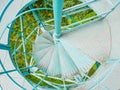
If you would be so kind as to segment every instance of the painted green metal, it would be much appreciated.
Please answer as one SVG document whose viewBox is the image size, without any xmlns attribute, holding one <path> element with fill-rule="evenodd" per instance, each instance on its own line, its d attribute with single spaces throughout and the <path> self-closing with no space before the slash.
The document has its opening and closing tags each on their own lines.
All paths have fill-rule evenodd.
<svg viewBox="0 0 120 90">
<path fill-rule="evenodd" d="M 14 70 L 4 71 L 5 72 L 0 72 L 0 76 L 2 74 L 10 73 L 11 72 L 15 72 L 16 70 L 15 68 Z"/>
<path fill-rule="evenodd" d="M 42 23 L 41 22 L 40 16 L 39 18 L 36 12 L 37 11 L 32 11 L 33 14 L 35 18 L 38 22 L 38 23 Z M 30 9 L 34 9 L 33 5 L 30 5 L 29 7 Z"/>
<path fill-rule="evenodd" d="M 118 1 L 113 5 L 112 6 L 110 10 L 108 11 L 104 17 L 107 17 L 119 4 L 120 6 L 120 0 L 116 0 Z"/>
<path fill-rule="evenodd" d="M 9 0 L 5 7 L 4 8 L 1 14 L 0 15 L 0 21 L 1 23 L 2 18 L 4 15 L 4 14 L 8 8 L 12 3 L 14 0 Z"/>
<path fill-rule="evenodd" d="M 96 2 L 96 1 L 99 1 L 99 0 L 90 0 L 90 1 L 89 0 L 82 3 L 74 6 L 63 10 L 63 13 L 67 13 L 67 12 L 70 12 L 82 8 L 82 7 L 88 6 L 89 4 Z M 81 0 L 82 1 L 82 0 Z M 84 0 L 83 1 L 84 1 Z"/>
<path fill-rule="evenodd" d="M 7 50 L 11 49 L 10 48 L 10 46 L 8 45 L 0 44 L 0 49 Z"/>
<path fill-rule="evenodd" d="M 6 75 L 10 78 L 11 81 L 15 83 L 15 85 L 24 90 L 27 90 L 23 87 L 11 77 L 8 73 L 6 69 L 0 59 L 0 64 L 1 66 L 4 71 L 5 73 L 6 71 Z M 0 73 L 0 75 L 1 75 L 1 74 Z"/>
<path fill-rule="evenodd" d="M 62 14 L 63 6 L 64 0 L 58 1 L 60 0 L 53 0 L 53 7 L 54 15 L 55 29 L 55 37 L 58 38 L 60 37 L 61 33 L 61 28 Z"/>
<path fill-rule="evenodd" d="M 22 16 L 20 16 L 20 20 L 21 30 L 22 41 L 23 45 L 24 55 L 25 59 L 26 67 L 28 66 L 28 62 L 26 52 L 25 40 L 24 31 L 23 21 Z"/>
<path fill-rule="evenodd" d="M 34 90 L 38 89 L 37 88 L 38 86 L 39 88 L 39 86 L 43 81 L 43 79 L 44 81 L 47 76 L 45 74 L 44 78 L 43 78 L 38 82 L 39 83 L 35 85 L 33 89 Z"/>
</svg>

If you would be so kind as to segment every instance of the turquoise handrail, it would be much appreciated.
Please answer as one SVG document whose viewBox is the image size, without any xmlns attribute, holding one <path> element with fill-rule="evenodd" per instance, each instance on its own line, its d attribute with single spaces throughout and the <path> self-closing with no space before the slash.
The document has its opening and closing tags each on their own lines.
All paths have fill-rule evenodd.
<svg viewBox="0 0 120 90">
<path fill-rule="evenodd" d="M 0 23 L 2 19 L 2 18 L 4 15 L 4 14 L 8 8 L 14 0 L 9 0 L 9 1 L 4 8 L 0 16 Z"/>
</svg>

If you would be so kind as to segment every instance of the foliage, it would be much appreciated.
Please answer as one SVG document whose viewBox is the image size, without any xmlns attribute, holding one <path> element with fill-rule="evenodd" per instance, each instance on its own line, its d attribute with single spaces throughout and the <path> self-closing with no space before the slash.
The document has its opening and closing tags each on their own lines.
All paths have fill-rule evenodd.
<svg viewBox="0 0 120 90">
<path fill-rule="evenodd" d="M 32 81 L 36 84 L 38 84 L 41 80 L 42 82 L 40 84 L 40 86 L 50 86 L 48 84 L 39 78 L 34 76 L 31 74 L 27 75 L 26 74 L 26 78 L 31 81 Z M 51 77 L 40 76 L 41 78 L 45 78 L 43 79 L 49 82 L 63 85 L 63 81 L 59 79 L 49 78 Z M 72 82 L 68 81 L 70 82 L 66 81 L 65 80 L 65 84 L 73 84 L 73 82 Z"/>
</svg>

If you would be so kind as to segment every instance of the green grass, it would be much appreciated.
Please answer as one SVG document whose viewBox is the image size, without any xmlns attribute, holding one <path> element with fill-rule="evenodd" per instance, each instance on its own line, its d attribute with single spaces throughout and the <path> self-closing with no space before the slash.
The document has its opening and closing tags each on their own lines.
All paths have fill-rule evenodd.
<svg viewBox="0 0 120 90">
<path fill-rule="evenodd" d="M 30 75 L 26 75 L 26 78 L 36 84 L 37 84 L 41 81 L 42 82 L 38 85 L 43 86 L 45 87 L 46 85 L 48 88 L 48 86 L 52 88 L 54 88 L 39 78 L 34 76 L 35 75 L 28 74 Z M 43 80 L 45 80 L 49 82 L 58 84 L 63 85 L 63 81 L 59 79 L 56 79 L 48 77 L 40 76 L 42 78 L 46 78 Z M 65 81 L 66 86 L 68 84 L 73 84 L 73 82 L 67 81 Z M 63 88 L 62 85 L 61 88 Z"/>
</svg>

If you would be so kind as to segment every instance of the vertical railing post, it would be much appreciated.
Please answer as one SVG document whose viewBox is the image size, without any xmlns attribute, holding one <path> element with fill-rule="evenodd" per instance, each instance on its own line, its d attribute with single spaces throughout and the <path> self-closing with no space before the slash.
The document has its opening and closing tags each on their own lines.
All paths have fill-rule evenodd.
<svg viewBox="0 0 120 90">
<path fill-rule="evenodd" d="M 53 0 L 53 7 L 54 15 L 55 29 L 55 38 L 59 38 L 61 34 L 61 26 L 62 16 L 62 12 L 64 0 Z"/>
</svg>

